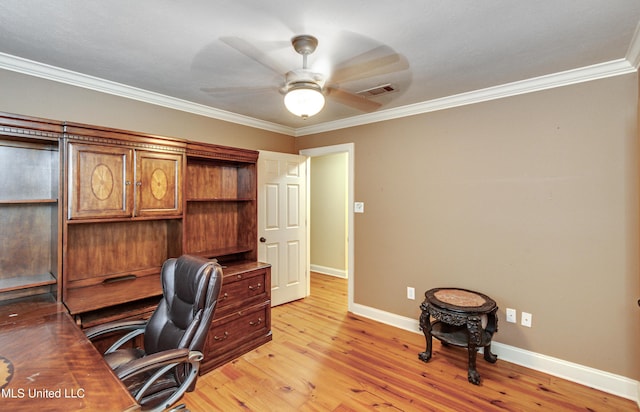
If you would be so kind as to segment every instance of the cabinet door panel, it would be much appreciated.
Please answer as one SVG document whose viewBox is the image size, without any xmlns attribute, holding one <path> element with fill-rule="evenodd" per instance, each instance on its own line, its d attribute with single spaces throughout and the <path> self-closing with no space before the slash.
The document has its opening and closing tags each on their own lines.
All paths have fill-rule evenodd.
<svg viewBox="0 0 640 412">
<path fill-rule="evenodd" d="M 139 216 L 158 215 L 178 215 L 182 213 L 181 194 L 181 179 L 182 155 L 137 151 L 136 156 L 136 189 L 135 214 Z"/>
<path fill-rule="evenodd" d="M 85 145 L 69 143 L 69 218 L 124 217 L 131 216 L 132 206 L 132 196 L 129 188 L 132 178 L 132 169 L 131 164 L 132 150 L 124 148 L 92 145 Z"/>
</svg>

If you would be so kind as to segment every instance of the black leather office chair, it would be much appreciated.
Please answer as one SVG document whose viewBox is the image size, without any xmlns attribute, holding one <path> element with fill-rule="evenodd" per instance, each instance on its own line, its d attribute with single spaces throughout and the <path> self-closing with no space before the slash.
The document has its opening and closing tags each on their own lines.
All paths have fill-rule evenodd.
<svg viewBox="0 0 640 412">
<path fill-rule="evenodd" d="M 161 273 L 163 292 L 163 297 L 158 306 L 148 321 L 117 321 L 87 329 L 85 333 L 91 339 L 107 333 L 129 331 L 105 352 L 105 359 L 123 382 L 144 410 L 163 410 L 171 406 L 187 391 L 193 390 L 203 356 L 201 352 L 213 317 L 222 282 L 222 268 L 216 262 L 189 255 L 184 255 L 178 258 L 169 259 L 163 265 Z M 124 343 L 144 333 L 144 349 L 136 348 L 120 348 Z"/>
</svg>

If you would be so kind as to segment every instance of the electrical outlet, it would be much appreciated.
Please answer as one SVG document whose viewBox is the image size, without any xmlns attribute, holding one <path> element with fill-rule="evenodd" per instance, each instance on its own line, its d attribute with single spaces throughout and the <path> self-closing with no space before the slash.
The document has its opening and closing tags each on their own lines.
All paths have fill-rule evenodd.
<svg viewBox="0 0 640 412">
<path fill-rule="evenodd" d="M 532 314 L 526 312 L 522 312 L 521 319 L 521 325 L 528 327 L 532 327 Z"/>
<path fill-rule="evenodd" d="M 364 202 L 354 202 L 354 213 L 364 213 Z"/>
<path fill-rule="evenodd" d="M 511 308 L 507 308 L 506 311 L 506 321 L 510 323 L 516 323 L 517 319 L 517 315 L 516 310 Z"/>
<path fill-rule="evenodd" d="M 415 289 L 412 287 L 407 287 L 407 298 L 411 300 L 415 300 Z"/>
</svg>

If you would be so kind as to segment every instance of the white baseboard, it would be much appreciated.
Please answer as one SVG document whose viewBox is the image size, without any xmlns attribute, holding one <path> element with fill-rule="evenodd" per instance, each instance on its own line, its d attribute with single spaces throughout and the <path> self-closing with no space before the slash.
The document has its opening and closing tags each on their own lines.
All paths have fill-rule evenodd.
<svg viewBox="0 0 640 412">
<path fill-rule="evenodd" d="M 311 271 L 327 275 L 329 275 L 341 278 L 347 278 L 347 274 L 346 270 L 327 267 L 318 265 L 310 264 L 310 269 Z"/>
<path fill-rule="evenodd" d="M 499 359 L 532 369 L 587 386 L 618 396 L 635 401 L 640 406 L 640 382 L 632 379 L 578 364 L 511 346 L 495 341 L 492 345 L 492 352 L 498 355 Z M 421 334 L 418 320 L 397 315 L 359 304 L 353 303 L 351 310 L 354 314 L 358 315 L 406 330 Z"/>
</svg>

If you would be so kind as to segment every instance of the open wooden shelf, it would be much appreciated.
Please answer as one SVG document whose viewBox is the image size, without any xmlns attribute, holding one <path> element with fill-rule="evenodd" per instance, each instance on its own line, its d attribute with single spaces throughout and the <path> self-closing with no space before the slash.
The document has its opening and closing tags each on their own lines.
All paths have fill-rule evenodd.
<svg viewBox="0 0 640 412">
<path fill-rule="evenodd" d="M 190 254 L 196 255 L 208 258 L 217 258 L 249 252 L 253 250 L 253 246 L 236 246 L 238 247 L 221 248 L 208 250 L 198 251 L 191 251 Z"/>
<path fill-rule="evenodd" d="M 51 294 L 56 297 L 60 296 L 57 281 L 61 272 L 60 256 L 62 239 L 60 227 L 61 181 L 61 161 L 60 140 L 64 134 L 61 122 L 24 116 L 0 113 L 0 202 L 0 302 L 40 294 Z"/>
<path fill-rule="evenodd" d="M 246 202 L 255 201 L 255 199 L 253 198 L 190 198 L 192 199 L 187 199 L 187 202 Z"/>
<path fill-rule="evenodd" d="M 56 284 L 56 280 L 54 276 L 48 272 L 44 274 L 41 274 L 25 276 L 19 276 L 2 279 L 0 279 L 0 292 L 6 292 L 26 289 Z"/>
<path fill-rule="evenodd" d="M 0 199 L 0 206 L 5 205 L 18 205 L 39 204 L 53 204 L 53 205 L 57 204 L 57 199 Z"/>
</svg>

